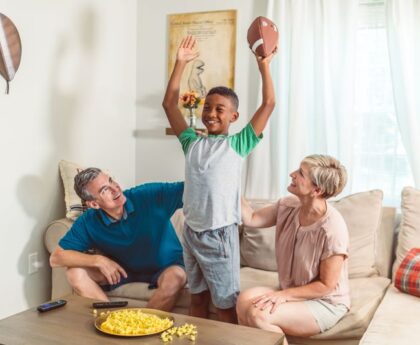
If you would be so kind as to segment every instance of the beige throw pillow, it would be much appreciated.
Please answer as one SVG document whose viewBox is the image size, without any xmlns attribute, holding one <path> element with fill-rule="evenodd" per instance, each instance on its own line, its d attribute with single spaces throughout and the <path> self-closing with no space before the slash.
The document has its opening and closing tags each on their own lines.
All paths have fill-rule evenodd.
<svg viewBox="0 0 420 345">
<path fill-rule="evenodd" d="M 331 203 L 342 215 L 347 225 L 349 233 L 349 258 L 348 262 L 349 276 L 351 278 L 368 277 L 379 274 L 375 266 L 376 242 L 376 238 L 377 232 L 380 226 L 382 207 L 383 192 L 379 190 L 370 191 L 353 194 Z"/>
<path fill-rule="evenodd" d="M 78 164 L 63 160 L 59 161 L 59 168 L 64 188 L 66 211 L 66 218 L 75 221 L 83 212 L 83 206 L 81 200 L 74 190 L 74 178 L 78 171 L 83 170 L 83 167 L 79 166 Z"/>
<path fill-rule="evenodd" d="M 241 265 L 264 270 L 271 271 L 277 271 L 277 266 L 275 254 L 275 237 L 276 227 L 259 229 L 261 228 L 249 228 L 244 226 L 241 236 L 240 250 L 241 256 Z M 251 207 L 256 210 L 271 205 L 277 201 L 261 200 L 249 200 Z"/>
<path fill-rule="evenodd" d="M 401 210 L 402 214 L 398 237 L 398 242 L 396 252 L 396 259 L 393 268 L 393 279 L 394 281 L 395 274 L 403 259 L 412 248 L 420 248 L 420 190 L 410 187 L 406 187 L 402 189 L 401 198 Z"/>
</svg>

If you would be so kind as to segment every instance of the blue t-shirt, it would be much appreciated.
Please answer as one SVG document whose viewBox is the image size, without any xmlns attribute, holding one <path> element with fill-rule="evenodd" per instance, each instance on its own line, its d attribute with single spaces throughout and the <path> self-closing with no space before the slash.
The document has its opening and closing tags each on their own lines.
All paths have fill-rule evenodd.
<svg viewBox="0 0 420 345">
<path fill-rule="evenodd" d="M 127 199 L 125 205 L 125 216 L 117 221 L 112 221 L 103 210 L 89 209 L 77 219 L 65 236 L 60 240 L 59 244 L 63 249 L 84 252 L 90 249 L 97 249 L 107 256 L 114 260 L 130 271 L 148 274 L 152 274 L 168 266 L 175 264 L 183 264 L 181 245 L 170 220 L 174 212 L 183 206 L 182 199 L 184 185 L 183 181 L 175 183 L 150 183 L 137 186 L 123 192 Z"/>
</svg>

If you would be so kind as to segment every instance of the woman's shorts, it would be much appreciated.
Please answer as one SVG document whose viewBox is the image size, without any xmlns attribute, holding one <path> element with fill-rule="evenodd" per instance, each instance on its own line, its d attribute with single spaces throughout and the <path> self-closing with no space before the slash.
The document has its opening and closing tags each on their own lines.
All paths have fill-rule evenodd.
<svg viewBox="0 0 420 345">
<path fill-rule="evenodd" d="M 334 326 L 348 311 L 348 308 L 342 304 L 334 305 L 325 301 L 317 299 L 318 300 L 308 300 L 303 302 L 307 305 L 318 324 L 322 333 Z"/>
<path fill-rule="evenodd" d="M 229 225 L 221 228 L 199 232 L 194 231 L 185 223 L 183 232 L 184 260 L 190 291 L 194 295 L 209 290 L 213 304 L 220 309 L 227 309 L 235 306 L 237 297 L 239 293 L 240 276 L 239 273 L 240 268 L 239 237 L 237 224 Z"/>
</svg>

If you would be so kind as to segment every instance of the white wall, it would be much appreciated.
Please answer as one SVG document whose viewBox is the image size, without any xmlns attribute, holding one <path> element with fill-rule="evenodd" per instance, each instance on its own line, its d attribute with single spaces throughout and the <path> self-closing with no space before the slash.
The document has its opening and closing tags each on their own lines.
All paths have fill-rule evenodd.
<svg viewBox="0 0 420 345">
<path fill-rule="evenodd" d="M 246 37 L 247 29 L 254 18 L 259 15 L 265 15 L 266 1 L 256 0 L 174 0 L 168 1 L 140 0 L 138 8 L 138 39 L 137 102 L 136 163 L 136 182 L 167 180 L 184 180 L 184 157 L 180 145 L 175 136 L 165 136 L 164 131 L 169 125 L 161 105 L 168 77 L 167 64 L 167 26 L 167 15 L 177 13 L 196 12 L 233 9 L 237 9 L 237 42 L 235 76 L 235 89 L 240 99 L 240 118 L 231 128 L 230 132 L 235 132 L 241 129 L 249 120 L 248 116 L 253 114 L 256 108 L 259 75 L 255 59 L 248 47 Z"/>
<path fill-rule="evenodd" d="M 10 95 L 3 94 L 4 83 L 0 78 L 0 142 L 1 158 L 0 275 L 0 319 L 49 299 L 50 287 L 50 271 L 42 238 L 45 228 L 49 222 L 64 215 L 63 193 L 57 163 L 61 158 L 84 164 L 110 169 L 125 187 L 134 183 L 135 157 L 136 39 L 137 2 L 133 0 L 36 0 L 0 0 L 0 11 L 12 19 L 20 32 L 23 48 L 21 66 L 12 82 Z M 37 251 L 44 266 L 36 274 L 28 275 L 27 268 L 28 254 Z"/>
<path fill-rule="evenodd" d="M 48 223 L 64 215 L 63 193 L 57 164 L 60 159 L 67 159 L 83 165 L 94 165 L 110 170 L 124 186 L 128 186 L 136 182 L 183 179 L 184 159 L 180 146 L 174 136 L 164 136 L 164 128 L 169 125 L 160 106 L 167 80 L 167 14 L 202 11 L 236 9 L 238 18 L 235 86 L 240 99 L 241 118 L 232 128 L 232 132 L 239 129 L 248 121 L 248 114 L 255 110 L 257 98 L 258 74 L 256 65 L 246 43 L 246 31 L 254 16 L 265 14 L 265 1 L 249 0 L 226 1 L 182 0 L 161 1 L 143 0 L 36 0 L 0 0 L 0 12 L 10 17 L 19 30 L 23 47 L 22 63 L 11 85 L 11 95 L 4 95 L 5 83 L 0 79 L 0 146 L 2 161 L 0 173 L 2 183 L 0 229 L 0 319 L 49 299 L 50 287 L 50 271 L 42 236 Z M 38 252 L 43 267 L 36 274 L 28 275 L 28 253 Z"/>
</svg>

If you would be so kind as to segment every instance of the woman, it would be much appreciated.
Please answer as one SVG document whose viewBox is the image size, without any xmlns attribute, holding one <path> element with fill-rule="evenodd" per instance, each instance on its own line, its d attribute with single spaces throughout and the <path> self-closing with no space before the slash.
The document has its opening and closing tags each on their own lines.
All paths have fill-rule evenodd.
<svg viewBox="0 0 420 345">
<path fill-rule="evenodd" d="M 237 307 L 238 320 L 240 324 L 295 336 L 311 336 L 325 331 L 335 325 L 349 310 L 350 304 L 347 261 L 348 253 L 348 233 L 346 225 L 340 213 L 325 200 L 340 193 L 345 186 L 347 177 L 346 171 L 339 161 L 329 156 L 321 155 L 310 155 L 301 162 L 299 169 L 290 174 L 292 180 L 287 190 L 293 195 L 281 199 L 274 205 L 255 211 L 243 200 L 242 210 L 243 224 L 249 227 L 270 227 L 276 225 L 276 253 L 279 281 L 279 291 L 264 287 L 256 287 L 243 291 L 238 298 Z"/>
</svg>

